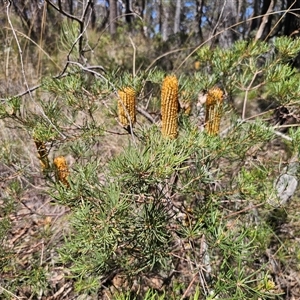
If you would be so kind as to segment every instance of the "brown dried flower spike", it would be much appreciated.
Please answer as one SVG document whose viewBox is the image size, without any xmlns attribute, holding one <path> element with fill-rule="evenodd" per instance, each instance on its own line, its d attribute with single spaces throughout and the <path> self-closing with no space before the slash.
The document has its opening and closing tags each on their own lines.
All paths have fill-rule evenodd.
<svg viewBox="0 0 300 300">
<path fill-rule="evenodd" d="M 48 157 L 48 151 L 44 142 L 40 141 L 35 139 L 34 141 L 37 149 L 38 155 L 38 157 L 40 161 L 43 172 L 44 171 L 48 169 L 49 169 L 50 165 Z"/>
<path fill-rule="evenodd" d="M 132 126 L 136 121 L 136 95 L 135 90 L 129 87 L 125 87 L 123 90 L 119 90 L 118 93 L 119 97 L 118 104 L 118 114 L 120 123 L 125 127 Z"/>
<path fill-rule="evenodd" d="M 66 186 L 69 187 L 69 183 L 67 179 L 69 175 L 69 172 L 67 164 L 65 159 L 63 156 L 59 156 L 55 158 L 54 159 L 54 165 L 56 169 L 56 180 L 59 181 Z"/>
<path fill-rule="evenodd" d="M 205 128 L 208 134 L 215 135 L 219 133 L 220 124 L 222 112 L 223 96 L 223 92 L 220 88 L 216 87 L 214 87 L 208 91 L 206 102 L 206 105 Z"/>
<path fill-rule="evenodd" d="M 166 137 L 172 138 L 176 138 L 178 134 L 178 113 L 179 109 L 178 92 L 178 81 L 176 76 L 166 76 L 162 83 L 161 98 L 161 104 L 162 126 L 162 135 Z"/>
</svg>

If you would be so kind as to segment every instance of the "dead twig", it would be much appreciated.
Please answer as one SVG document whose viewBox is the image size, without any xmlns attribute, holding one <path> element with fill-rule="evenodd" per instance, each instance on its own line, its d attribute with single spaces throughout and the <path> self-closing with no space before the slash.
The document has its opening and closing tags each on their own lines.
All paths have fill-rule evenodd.
<svg viewBox="0 0 300 300">
<path fill-rule="evenodd" d="M 270 3 L 269 7 L 265 15 L 263 16 L 262 21 L 258 30 L 254 39 L 254 41 L 256 41 L 260 39 L 263 33 L 264 29 L 266 25 L 269 21 L 270 14 L 272 11 L 275 5 L 274 0 L 272 0 Z"/>
</svg>

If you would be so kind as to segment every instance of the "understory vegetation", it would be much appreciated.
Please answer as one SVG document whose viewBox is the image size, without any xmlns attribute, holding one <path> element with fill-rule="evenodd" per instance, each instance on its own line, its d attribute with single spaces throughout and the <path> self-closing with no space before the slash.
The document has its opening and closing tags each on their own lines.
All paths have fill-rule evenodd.
<svg viewBox="0 0 300 300">
<path fill-rule="evenodd" d="M 300 38 L 278 37 L 267 42 L 251 40 L 236 42 L 228 49 L 203 45 L 189 55 L 178 54 L 176 68 L 170 69 L 156 61 L 154 49 L 149 55 L 149 61 L 143 57 L 147 51 L 147 44 L 134 39 L 128 42 L 127 52 L 120 52 L 109 37 L 103 34 L 98 47 L 86 56 L 97 68 L 84 65 L 74 43 L 78 33 L 77 25 L 66 22 L 64 31 L 69 33 L 56 42 L 61 52 L 46 62 L 45 54 L 34 52 L 40 59 L 38 64 L 30 66 L 32 72 L 40 72 L 42 80 L 30 87 L 22 71 L 28 66 L 19 48 L 25 41 L 16 41 L 10 50 L 15 58 L 6 65 L 8 75 L 17 65 L 19 71 L 1 91 L 0 114 L 1 137 L 0 150 L 0 243 L 0 299 L 119 299 L 300 299 L 300 246 L 299 242 L 300 220 L 298 181 L 299 171 L 300 132 L 299 128 L 300 74 L 294 63 L 300 51 Z M 178 84 L 178 135 L 170 137 L 161 134 L 161 86 L 167 75 L 177 76 Z M 214 87 L 220 89 L 223 95 L 218 132 L 211 133 L 207 129 L 205 98 Z M 118 119 L 120 91 L 125 88 L 135 92 L 136 121 L 126 126 Z M 64 55 L 69 57 L 59 76 L 55 75 Z M 24 81 L 28 85 L 24 94 L 17 85 Z M 6 51 L 1 51 L 1 61 L 10 60 Z M 89 37 L 92 42 L 95 38 L 91 30 Z M 175 62 L 176 54 L 169 55 Z"/>
</svg>

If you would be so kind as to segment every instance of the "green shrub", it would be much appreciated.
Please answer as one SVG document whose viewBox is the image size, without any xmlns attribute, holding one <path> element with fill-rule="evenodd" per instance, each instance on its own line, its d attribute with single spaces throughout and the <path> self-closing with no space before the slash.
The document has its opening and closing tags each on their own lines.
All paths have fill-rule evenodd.
<svg viewBox="0 0 300 300">
<path fill-rule="evenodd" d="M 44 78 L 39 96 L 8 99 L 0 104 L 0 116 L 6 126 L 14 127 L 28 137 L 32 156 L 19 157 L 21 165 L 7 156 L 1 167 L 9 166 L 12 175 L 22 171 L 22 188 L 25 192 L 37 177 L 44 196 L 57 205 L 69 208 L 68 217 L 64 219 L 65 228 L 58 237 L 51 231 L 58 244 L 52 242 L 51 234 L 44 232 L 43 238 L 49 243 L 47 251 L 54 251 L 58 257 L 51 259 L 52 266 L 63 268 L 63 274 L 74 284 L 77 295 L 97 294 L 104 296 L 108 289 L 114 299 L 178 299 L 185 297 L 192 299 L 279 299 L 284 292 L 276 279 L 271 259 L 279 247 L 275 227 L 270 225 L 267 217 L 275 208 L 270 201 L 278 191 L 275 184 L 284 167 L 299 156 L 299 129 L 284 134 L 270 121 L 274 116 L 274 108 L 283 107 L 294 108 L 299 105 L 299 72 L 288 63 L 300 52 L 299 41 L 279 37 L 272 43 L 239 41 L 229 50 L 201 48 L 194 58 L 203 66 L 200 70 L 188 75 L 178 73 L 180 89 L 190 95 L 193 108 L 191 116 L 179 114 L 179 137 L 173 140 L 162 137 L 158 122 L 152 125 L 146 117 L 147 103 L 151 101 L 143 91 L 146 82 L 153 84 L 161 83 L 164 73 L 154 69 L 147 74 L 137 74 L 134 83 L 140 90 L 138 108 L 137 124 L 132 132 L 128 133 L 117 123 L 117 86 L 131 80 L 128 74 L 112 73 L 92 80 L 77 66 L 69 75 L 59 79 Z M 45 263 L 37 263 L 41 257 L 30 257 L 32 267 L 26 278 L 14 272 L 8 261 L 11 255 L 17 256 L 17 251 L 11 249 L 1 254 L 3 294 L 9 299 L 11 293 L 22 294 L 15 283 L 25 281 L 31 295 L 50 295 L 49 266 Z M 212 136 L 201 130 L 198 94 L 217 85 L 225 92 L 227 98 L 223 109 L 220 135 Z M 6 212 L 20 201 L 19 189 L 9 177 L 5 185 L 7 197 L 1 199 L 1 243 L 5 245 L 5 236 L 9 234 L 10 224 Z M 52 159 L 60 155 L 66 157 L 68 164 L 68 185 L 55 180 Z M 33 142 L 37 138 L 46 145 L 51 166 L 45 173 L 41 172 Z M 261 110 L 258 98 L 267 103 L 272 109 Z M 114 280 L 118 277 L 124 279 L 119 287 Z M 153 114 L 159 114 L 159 107 L 153 106 Z M 280 150 L 273 146 L 281 140 Z M 266 260 L 266 253 L 274 253 Z M 144 287 L 151 287 L 147 293 Z M 287 203 L 284 209 L 290 209 Z"/>
</svg>

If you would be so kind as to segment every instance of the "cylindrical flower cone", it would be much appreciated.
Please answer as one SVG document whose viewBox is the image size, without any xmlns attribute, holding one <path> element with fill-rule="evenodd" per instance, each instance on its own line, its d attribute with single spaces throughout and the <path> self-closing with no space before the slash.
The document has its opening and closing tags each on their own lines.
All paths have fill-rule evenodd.
<svg viewBox="0 0 300 300">
<path fill-rule="evenodd" d="M 206 108 L 205 125 L 205 129 L 209 135 L 216 135 L 219 133 L 220 127 L 220 123 L 222 114 L 223 96 L 223 92 L 220 88 L 216 87 L 214 87 L 208 91 L 206 102 Z"/>
<path fill-rule="evenodd" d="M 135 90 L 129 87 L 125 87 L 124 89 L 118 91 L 118 97 L 119 95 L 118 104 L 118 115 L 120 123 L 125 127 L 133 126 L 133 125 L 136 121 L 136 95 Z"/>
<path fill-rule="evenodd" d="M 56 180 L 60 182 L 67 187 L 69 187 L 68 177 L 69 175 L 69 171 L 66 160 L 65 159 L 63 156 L 59 156 L 55 158 L 54 159 L 54 164 L 56 171 Z"/>
<path fill-rule="evenodd" d="M 178 134 L 178 113 L 179 109 L 178 92 L 178 81 L 176 76 L 167 76 L 163 81 L 162 85 L 161 96 L 161 105 L 162 127 L 162 135 L 165 137 L 176 138 Z"/>
</svg>

